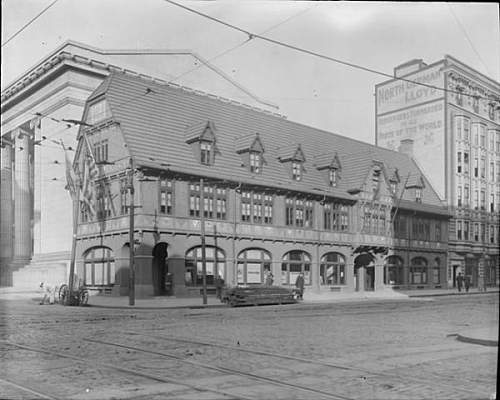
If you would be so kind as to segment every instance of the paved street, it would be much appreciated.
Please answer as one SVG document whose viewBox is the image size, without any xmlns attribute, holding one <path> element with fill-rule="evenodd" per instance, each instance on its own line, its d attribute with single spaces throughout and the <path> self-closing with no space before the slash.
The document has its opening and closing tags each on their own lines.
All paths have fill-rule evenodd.
<svg viewBox="0 0 500 400">
<path fill-rule="evenodd" d="M 2 317 L 0 351 L 0 397 L 9 399 L 336 399 L 490 399 L 496 390 L 497 348 L 459 341 L 456 336 L 476 328 L 496 328 L 498 324 L 498 293 L 470 296 L 448 296 L 407 300 L 363 301 L 338 304 L 305 304 L 235 308 L 198 308 L 141 310 L 88 307 L 39 306 L 34 297 L 0 301 Z"/>
</svg>

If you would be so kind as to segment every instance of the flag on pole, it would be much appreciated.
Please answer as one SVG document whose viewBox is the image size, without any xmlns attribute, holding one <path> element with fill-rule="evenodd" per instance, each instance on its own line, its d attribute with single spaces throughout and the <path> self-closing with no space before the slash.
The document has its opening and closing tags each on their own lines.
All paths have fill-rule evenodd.
<svg viewBox="0 0 500 400">
<path fill-rule="evenodd" d="M 80 192 L 80 199 L 86 206 L 89 212 L 92 216 L 96 215 L 93 198 L 93 190 L 92 185 L 94 181 L 98 175 L 98 171 L 94 156 L 89 142 L 85 132 L 82 133 L 85 144 L 86 150 L 84 158 L 84 163 L 83 167 L 84 171 L 82 189 Z"/>
<path fill-rule="evenodd" d="M 64 144 L 61 140 L 61 144 L 65 153 L 65 158 L 66 180 L 66 189 L 69 190 L 72 200 L 76 198 L 78 179 L 75 172 L 72 167 L 72 164 L 69 158 L 68 152 L 64 145 Z"/>
</svg>

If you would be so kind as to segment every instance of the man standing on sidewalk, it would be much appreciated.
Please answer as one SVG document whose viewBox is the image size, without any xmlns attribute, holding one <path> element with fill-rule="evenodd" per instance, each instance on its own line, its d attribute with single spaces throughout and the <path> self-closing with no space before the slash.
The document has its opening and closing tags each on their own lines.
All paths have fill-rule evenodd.
<svg viewBox="0 0 500 400">
<path fill-rule="evenodd" d="M 456 279 L 457 280 L 457 284 L 458 292 L 461 292 L 462 287 L 464 282 L 464 279 L 461 273 L 459 273 Z"/>
</svg>

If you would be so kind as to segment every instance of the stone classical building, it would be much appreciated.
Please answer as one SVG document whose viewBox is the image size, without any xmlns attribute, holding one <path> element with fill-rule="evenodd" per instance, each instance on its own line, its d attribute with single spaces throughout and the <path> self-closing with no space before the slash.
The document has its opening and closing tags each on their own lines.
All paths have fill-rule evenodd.
<svg viewBox="0 0 500 400">
<path fill-rule="evenodd" d="M 72 238 L 72 210 L 70 197 L 65 189 L 66 184 L 64 166 L 65 155 L 60 142 L 62 140 L 73 158 L 76 145 L 76 136 L 84 105 L 88 97 L 111 71 L 121 71 L 132 75 L 151 74 L 167 79 L 180 75 L 197 62 L 204 66 L 180 80 L 181 84 L 195 84 L 197 88 L 210 91 L 250 104 L 257 104 L 274 109 L 272 105 L 259 99 L 195 53 L 184 50 L 103 50 L 69 40 L 3 89 L 1 95 L 1 163 L 0 218 L 0 285 L 33 287 L 41 281 L 61 282 L 66 281 Z M 153 60 L 148 54 L 154 55 Z"/>
<path fill-rule="evenodd" d="M 77 277 L 89 288 L 125 295 L 128 291 L 130 245 L 135 247 L 136 296 L 171 294 L 178 296 L 199 296 L 202 282 L 202 264 L 205 259 L 208 286 L 211 290 L 218 275 L 230 286 L 261 284 L 270 272 L 276 285 L 293 285 L 298 274 L 304 271 L 307 291 L 341 291 L 384 290 L 388 287 L 423 288 L 447 287 L 448 212 L 417 164 L 405 154 L 385 149 L 289 121 L 281 116 L 152 80 L 113 71 L 86 101 L 73 170 L 80 177 L 79 216 L 76 250 Z M 131 195 L 134 201 L 132 222 L 130 218 Z M 129 240 L 132 229 L 134 241 Z"/>
<path fill-rule="evenodd" d="M 455 285 L 455 279 L 459 272 L 471 277 L 473 286 L 491 286 L 499 284 L 499 224 L 500 202 L 500 84 L 450 56 L 429 65 L 420 60 L 413 60 L 394 68 L 394 79 L 376 85 L 376 144 L 391 149 L 397 148 L 410 154 L 422 169 L 439 196 L 447 206 L 453 216 L 449 226 L 449 255 L 447 271 L 447 281 L 450 286 Z"/>
</svg>

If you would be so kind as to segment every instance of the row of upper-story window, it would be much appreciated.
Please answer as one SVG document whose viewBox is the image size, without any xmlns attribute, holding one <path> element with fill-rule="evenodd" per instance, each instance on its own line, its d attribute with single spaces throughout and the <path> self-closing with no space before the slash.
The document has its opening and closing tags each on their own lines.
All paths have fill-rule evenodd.
<svg viewBox="0 0 500 400">
<path fill-rule="evenodd" d="M 469 185 L 466 184 L 462 185 L 457 185 L 457 206 L 469 208 L 470 207 L 475 210 L 489 211 L 490 212 L 500 211 L 500 190 L 497 189 L 496 195 L 491 189 L 489 194 L 488 205 L 486 202 L 487 194 L 486 190 L 482 189 L 476 189 L 471 192 Z"/>
<path fill-rule="evenodd" d="M 321 210 L 322 219 L 318 222 L 323 230 L 328 231 L 347 232 L 352 231 L 353 227 L 350 212 L 352 205 L 338 200 L 323 200 L 319 202 L 320 208 L 315 207 L 317 202 L 305 196 L 284 196 L 284 209 L 275 207 L 276 196 L 268 192 L 253 190 L 237 190 L 240 195 L 239 210 L 239 221 L 249 223 L 267 225 L 276 225 L 276 212 L 284 212 L 283 219 L 285 225 L 298 228 L 315 228 L 315 210 Z M 119 180 L 119 193 L 113 195 L 109 182 L 102 181 L 95 185 L 95 207 L 90 207 L 88 202 L 82 201 L 80 207 L 80 221 L 85 222 L 105 219 L 110 217 L 128 214 L 130 201 L 129 178 L 125 176 Z M 209 184 L 203 185 L 203 197 L 200 183 L 188 183 L 188 216 L 200 218 L 202 211 L 204 217 L 209 219 L 228 220 L 228 188 Z M 357 204 L 359 218 L 358 229 L 362 233 L 386 235 L 390 233 L 390 227 L 391 211 L 389 206 L 375 202 L 367 202 Z M 172 179 L 159 179 L 157 190 L 157 207 L 156 212 L 161 215 L 174 215 L 174 185 Z"/>
<path fill-rule="evenodd" d="M 394 220 L 394 237 L 396 238 L 427 241 L 441 241 L 444 239 L 443 228 L 445 228 L 440 220 L 435 220 L 427 218 L 397 214 Z"/>
<path fill-rule="evenodd" d="M 488 129 L 484 123 L 476 122 L 471 122 L 470 118 L 459 115 L 454 118 L 455 135 L 455 139 L 466 143 L 492 151 L 500 153 L 500 130 L 496 129 Z"/>
<path fill-rule="evenodd" d="M 498 225 L 467 221 L 468 220 L 456 220 L 455 239 L 460 240 L 468 241 L 479 242 L 487 244 L 494 244 L 498 242 L 499 235 L 498 230 L 499 226 Z"/>
<path fill-rule="evenodd" d="M 470 175 L 475 178 L 487 179 L 491 182 L 500 182 L 500 161 L 495 161 L 491 160 L 487 163 L 486 157 L 480 157 L 475 155 L 471 166 L 470 153 L 467 151 L 458 151 L 457 153 L 456 170 L 458 174 Z M 488 172 L 487 169 L 487 164 L 488 166 Z"/>
</svg>

